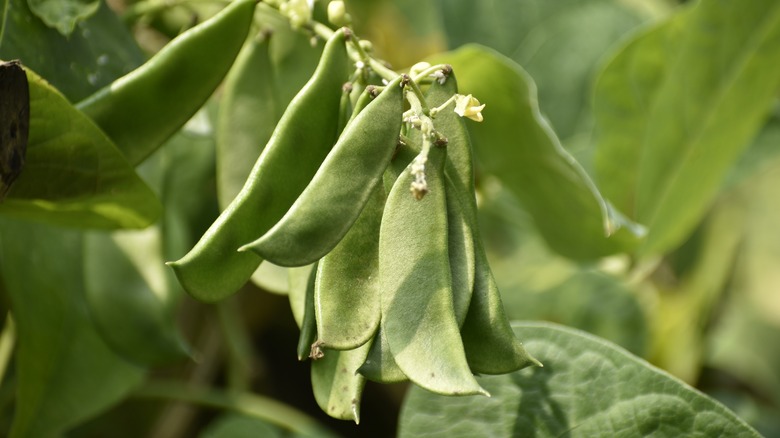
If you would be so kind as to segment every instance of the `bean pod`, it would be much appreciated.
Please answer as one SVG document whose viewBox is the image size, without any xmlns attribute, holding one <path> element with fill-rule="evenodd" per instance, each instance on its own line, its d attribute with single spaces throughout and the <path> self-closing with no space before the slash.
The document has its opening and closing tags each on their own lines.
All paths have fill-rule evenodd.
<svg viewBox="0 0 780 438">
<path fill-rule="evenodd" d="M 332 250 L 344 236 L 356 220 L 389 163 L 396 146 L 402 121 L 403 105 L 403 77 L 398 77 L 387 86 L 348 126 L 310 183 L 282 219 L 262 237 L 242 247 L 241 251 L 251 250 L 263 258 L 281 266 L 300 266 L 314 262 Z"/>
<path fill-rule="evenodd" d="M 381 328 L 397 365 L 409 379 L 420 386 L 433 392 L 452 395 L 486 394 L 473 377 L 467 363 L 453 307 L 451 275 L 447 250 L 447 227 L 445 187 L 443 179 L 443 171 L 446 154 L 446 149 L 434 147 L 430 149 L 426 166 L 426 175 L 429 192 L 419 201 L 408 190 L 414 178 L 411 164 L 398 178 L 389 194 L 380 230 L 380 268 L 382 321 Z"/>
<path fill-rule="evenodd" d="M 196 298 L 205 301 L 216 301 L 233 293 L 243 285 L 262 261 L 256 253 L 236 251 L 240 246 L 263 235 L 284 215 L 309 183 L 336 140 L 342 86 L 349 76 L 349 63 L 345 43 L 346 31 L 337 31 L 326 44 L 318 67 L 310 80 L 288 106 L 272 136 L 253 168 L 243 188 L 190 252 L 178 261 L 170 263 L 185 289 Z"/>
<path fill-rule="evenodd" d="M 209 98 L 227 73 L 245 41 L 252 22 L 256 0 L 236 0 L 210 19 L 188 30 L 173 40 L 143 65 L 77 104 L 78 108 L 93 120 L 114 142 L 132 165 L 137 165 L 182 127 Z"/>
</svg>

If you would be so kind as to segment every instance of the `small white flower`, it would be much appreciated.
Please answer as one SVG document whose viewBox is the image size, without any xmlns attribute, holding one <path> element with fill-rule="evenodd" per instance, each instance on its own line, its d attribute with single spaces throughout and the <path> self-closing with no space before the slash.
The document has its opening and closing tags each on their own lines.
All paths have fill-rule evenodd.
<svg viewBox="0 0 780 438">
<path fill-rule="evenodd" d="M 460 95 L 456 95 L 456 104 L 454 110 L 460 117 L 466 117 L 475 121 L 479 122 L 483 121 L 483 117 L 481 113 L 486 104 L 482 104 L 470 94 L 466 96 Z"/>
<path fill-rule="evenodd" d="M 434 78 L 440 85 L 442 85 L 446 82 L 447 78 L 447 77 L 442 70 L 438 70 L 429 76 Z"/>
</svg>

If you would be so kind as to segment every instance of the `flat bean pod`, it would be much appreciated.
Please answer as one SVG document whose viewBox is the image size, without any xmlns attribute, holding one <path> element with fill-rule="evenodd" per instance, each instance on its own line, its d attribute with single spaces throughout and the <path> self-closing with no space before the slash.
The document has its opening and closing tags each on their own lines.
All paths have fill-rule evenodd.
<svg viewBox="0 0 780 438">
<path fill-rule="evenodd" d="M 210 19 L 188 30 L 173 40 L 143 65 L 77 104 L 78 108 L 93 120 L 114 142 L 133 166 L 140 163 L 186 123 L 209 98 L 227 73 L 247 37 L 252 21 L 257 0 L 236 0 Z"/>
<path fill-rule="evenodd" d="M 342 84 L 348 79 L 349 60 L 346 51 L 344 31 L 337 31 L 325 46 L 320 62 L 311 79 L 288 106 L 267 145 L 258 159 L 243 188 L 190 252 L 178 261 L 170 263 L 183 287 L 195 297 L 204 301 L 216 301 L 233 293 L 243 285 L 263 260 L 254 253 L 236 251 L 242 244 L 262 236 L 284 215 L 309 183 L 336 140 Z"/>
<path fill-rule="evenodd" d="M 476 219 L 476 212 L 464 205 L 460 198 L 467 196 L 474 197 L 473 164 L 469 136 L 464 121 L 450 107 L 446 107 L 443 111 L 439 112 L 434 120 L 435 129 L 447 139 L 447 161 L 445 166 L 448 224 L 448 243 L 450 264 L 452 275 L 452 290 L 455 313 L 459 326 L 463 324 L 471 300 L 475 276 L 475 253 L 473 225 Z M 436 80 L 430 87 L 426 95 L 427 102 L 431 107 L 441 105 L 457 93 L 457 84 L 454 76 L 451 72 L 443 85 Z"/>
<path fill-rule="evenodd" d="M 542 366 L 540 362 L 528 354 L 524 347 L 514 334 L 504 311 L 497 285 L 488 265 L 482 244 L 478 242 L 476 256 L 476 274 L 474 291 L 468 313 L 461 329 L 461 335 L 469 366 L 475 373 L 494 374 L 503 374 L 515 371 L 531 365 Z"/>
<path fill-rule="evenodd" d="M 318 340 L 331 349 L 350 350 L 356 348 L 370 340 L 376 333 L 380 321 L 379 247 L 379 233 L 383 209 L 386 197 L 381 183 L 377 183 L 366 205 L 355 223 L 338 245 L 319 262 L 315 293 L 315 302 L 318 336 Z"/>
<path fill-rule="evenodd" d="M 364 361 L 371 345 L 370 341 L 356 349 L 344 351 L 326 349 L 321 359 L 311 362 L 311 380 L 315 399 L 322 410 L 335 419 L 352 420 L 359 424 L 360 416 L 360 402 L 366 379 L 356 371 Z"/>
<path fill-rule="evenodd" d="M 429 192 L 419 201 L 408 191 L 414 178 L 410 165 L 396 181 L 388 197 L 380 231 L 380 268 L 382 321 L 381 327 L 397 365 L 409 379 L 420 386 L 433 392 L 451 395 L 486 394 L 476 381 L 468 366 L 454 313 L 451 289 L 451 276 L 447 251 L 447 231 L 446 200 L 443 170 L 447 150 L 435 147 L 430 149 L 426 169 L 426 175 Z"/>
<path fill-rule="evenodd" d="M 540 365 L 538 361 L 530 356 L 515 336 L 506 317 L 498 289 L 489 267 L 479 234 L 473 172 L 473 159 L 471 142 L 464 120 L 449 109 L 444 109 L 435 120 L 437 129 L 448 138 L 448 160 L 445 170 L 448 193 L 448 201 L 457 199 L 460 206 L 461 217 L 472 232 L 473 291 L 466 316 L 461 328 L 461 334 L 468 364 L 474 372 L 489 374 L 504 374 L 533 364 Z M 457 87 L 454 75 L 450 76 L 444 84 L 433 83 L 429 94 L 441 93 L 435 102 L 447 100 L 444 96 L 457 93 Z M 456 265 L 451 261 L 454 270 Z"/>
<path fill-rule="evenodd" d="M 312 268 L 305 283 L 302 318 L 300 324 L 300 332 L 297 350 L 298 360 L 302 361 L 306 360 L 309 356 L 317 336 L 316 327 L 316 322 L 314 304 L 314 288 L 317 268 L 316 263 Z"/>
<path fill-rule="evenodd" d="M 395 383 L 407 381 L 409 379 L 398 366 L 393 356 L 383 332 L 380 328 L 372 341 L 365 361 L 356 371 L 369 380 L 379 383 Z"/>
<path fill-rule="evenodd" d="M 300 266 L 320 259 L 336 246 L 356 220 L 391 159 L 396 146 L 402 122 L 403 104 L 402 76 L 390 83 L 347 127 L 307 187 L 281 220 L 263 236 L 253 242 L 241 247 L 241 252 L 250 250 L 279 266 Z"/>
</svg>

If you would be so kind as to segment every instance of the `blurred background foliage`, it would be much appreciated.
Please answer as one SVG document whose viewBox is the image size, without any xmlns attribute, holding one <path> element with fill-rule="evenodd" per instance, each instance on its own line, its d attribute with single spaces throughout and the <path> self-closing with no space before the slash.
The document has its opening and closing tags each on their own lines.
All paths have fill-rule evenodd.
<svg viewBox="0 0 780 438">
<path fill-rule="evenodd" d="M 112 407 L 80 411 L 61 423 L 64 428 L 77 419 L 90 419 L 69 432 L 68 436 L 232 437 L 255 436 L 262 427 L 267 436 L 286 436 L 282 430 L 250 416 L 223 413 L 217 408 L 231 406 L 248 415 L 268 400 L 235 400 L 195 389 L 249 387 L 253 393 L 293 406 L 298 412 L 279 411 L 282 421 L 299 421 L 301 411 L 326 428 L 344 436 L 393 436 L 406 385 L 366 385 L 360 427 L 322 415 L 311 394 L 308 364 L 295 361 L 297 330 L 285 292 L 288 287 L 285 270 L 264 265 L 242 292 L 214 306 L 197 303 L 181 291 L 169 271 L 156 271 L 132 256 L 134 246 L 143 248 L 141 259 L 174 260 L 183 254 L 207 228 L 237 187 L 214 169 L 231 166 L 217 145 L 220 91 L 208 106 L 137 171 L 164 202 L 164 218 L 148 232 L 52 236 L 47 228 L 3 219 L 3 233 L 26 233 L 54 256 L 31 263 L 5 252 L 2 277 L 17 311 L 17 324 L 43 324 L 41 314 L 24 315 L 25 296 L 15 296 L 10 285 L 62 265 L 57 254 L 85 254 L 83 272 L 71 286 L 42 284 L 38 287 L 54 291 L 52 312 L 80 322 L 78 335 L 97 343 L 96 332 L 115 355 L 92 359 L 103 366 L 119 357 L 126 358 L 123 381 L 100 389 L 129 395 L 107 401 Z M 651 257 L 637 258 L 622 254 L 580 263 L 559 255 L 549 247 L 527 211 L 494 176 L 477 172 L 480 224 L 490 260 L 510 319 L 556 321 L 613 341 L 720 400 L 768 437 L 780 435 L 780 232 L 780 209 L 776 201 L 780 178 L 780 105 L 730 170 L 711 205 L 680 243 Z M 680 6 L 673 0 L 457 0 L 347 0 L 359 36 L 371 40 L 378 55 L 399 71 L 433 54 L 476 42 L 492 48 L 523 66 L 537 84 L 539 107 L 566 149 L 593 175 L 596 145 L 593 97 L 597 75 L 627 39 L 675 13 Z M 154 0 L 94 2 L 88 19 L 76 21 L 67 37 L 68 23 L 51 28 L 31 13 L 25 0 L 10 0 L 0 59 L 20 58 L 74 103 L 133 69 L 173 37 L 221 8 L 216 2 Z M 281 90 L 273 99 L 273 116 L 258 123 L 266 130 L 273 126 L 292 95 L 305 81 L 320 48 L 271 19 L 265 22 L 283 37 L 269 49 Z M 133 321 L 132 312 L 111 314 L 112 298 L 99 295 L 101 281 L 125 275 L 129 289 L 139 283 L 121 309 L 147 309 L 153 320 Z M 15 409 L 14 390 L 25 371 L 6 359 L 7 371 L 0 387 L 0 429 L 8 430 Z M 187 382 L 177 386 L 138 386 L 143 376 L 165 382 Z M 61 360 L 38 351 L 22 351 L 31 362 Z M 154 346 L 146 345 L 151 332 L 167 334 Z M 100 267 L 111 259 L 117 271 L 106 272 Z M 492 117 L 488 99 L 484 117 Z M 75 340 L 56 339 L 55 346 Z M 57 325 L 55 315 L 44 324 Z"/>
</svg>

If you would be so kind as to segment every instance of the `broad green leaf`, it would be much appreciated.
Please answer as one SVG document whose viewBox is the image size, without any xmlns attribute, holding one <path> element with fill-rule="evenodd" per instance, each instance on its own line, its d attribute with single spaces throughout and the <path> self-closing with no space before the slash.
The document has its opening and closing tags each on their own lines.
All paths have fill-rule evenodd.
<svg viewBox="0 0 780 438">
<path fill-rule="evenodd" d="M 492 394 L 492 398 L 476 397 L 442 397 L 417 388 L 410 389 L 400 416 L 399 436 L 454 437 L 488 436 L 497 437 L 528 436 L 542 437 L 647 436 L 669 437 L 674 436 L 759 436 L 752 428 L 721 404 L 611 343 L 576 330 L 548 323 L 523 323 L 514 325 L 517 336 L 523 340 L 527 348 L 545 364 L 544 368 L 530 368 L 507 375 L 477 378 Z"/>
<path fill-rule="evenodd" d="M 630 249 L 637 244 L 637 235 L 632 229 L 634 225 L 623 220 L 607 204 L 583 170 L 562 147 L 554 133 L 540 113 L 536 101 L 536 90 L 530 78 L 517 64 L 490 49 L 475 45 L 468 45 L 456 51 L 434 57 L 432 61 L 451 64 L 458 79 L 460 94 L 474 94 L 487 105 L 483 112 L 485 120 L 480 123 L 470 122 L 469 126 L 477 159 L 483 170 L 496 176 L 521 202 L 534 219 L 537 227 L 551 248 L 570 258 L 587 260 Z"/>
<path fill-rule="evenodd" d="M 91 121 L 69 104 L 61 94 L 38 76 L 28 70 L 30 94 L 30 132 L 25 167 L 5 200 L 0 206 L 0 213 L 11 216 L 39 220 L 62 225 L 98 228 L 142 228 L 152 223 L 161 214 L 161 206 L 156 196 L 137 175 L 114 145 Z"/>
<path fill-rule="evenodd" d="M 614 276 L 600 272 L 591 267 L 582 267 L 550 251 L 533 227 L 531 221 L 515 200 L 505 190 L 488 181 L 482 184 L 480 211 L 480 226 L 491 267 L 496 278 L 507 315 L 511 320 L 544 320 L 559 323 L 578 328 L 618 344 L 635 354 L 642 355 L 647 351 L 649 336 L 648 323 L 633 289 Z M 623 272 L 628 261 L 618 257 L 609 261 L 614 271 Z"/>
<path fill-rule="evenodd" d="M 648 236 L 640 251 L 644 254 L 660 253 L 676 247 L 687 237 L 711 204 L 727 172 L 761 126 L 780 86 L 780 66 L 776 61 L 780 55 L 780 3 L 770 0 L 749 1 L 701 1 L 694 7 L 685 9 L 666 22 L 638 35 L 610 62 L 600 76 L 595 93 L 595 105 L 598 133 L 595 167 L 606 194 L 629 216 L 648 227 Z"/>
<path fill-rule="evenodd" d="M 30 10 L 45 23 L 49 26 L 55 28 L 61 34 L 66 37 L 70 36 L 77 24 L 93 15 L 97 10 L 100 5 L 100 0 L 27 0 Z"/>
<path fill-rule="evenodd" d="M 67 429 L 101 412 L 117 402 L 143 380 L 143 369 L 129 363 L 115 354 L 97 332 L 88 311 L 84 295 L 81 235 L 76 232 L 62 230 L 43 225 L 4 220 L 0 224 L 0 264 L 4 281 L 18 329 L 18 348 L 16 358 L 16 370 L 18 382 L 16 410 L 11 437 L 35 437 L 59 436 Z"/>
<path fill-rule="evenodd" d="M 589 109 L 590 87 L 598 62 L 607 50 L 628 31 L 650 16 L 664 12 L 641 10 L 630 2 L 614 0 L 498 0 L 489 2 L 465 0 L 438 0 L 438 5 L 450 48 L 456 48 L 467 43 L 476 43 L 491 47 L 523 66 L 534 79 L 539 91 L 539 104 L 543 113 L 547 116 L 559 137 L 565 139 L 589 124 Z"/>
<path fill-rule="evenodd" d="M 99 7 L 95 15 L 78 25 L 77 30 L 67 37 L 47 26 L 29 10 L 26 0 L 8 0 L 9 6 L 4 39 L 0 44 L 0 59 L 21 59 L 24 65 L 35 71 L 63 93 L 72 102 L 77 102 L 132 70 L 144 62 L 145 57 L 127 28 L 105 2 L 98 2 Z"/>
<path fill-rule="evenodd" d="M 162 239 L 160 228 L 155 226 L 142 231 L 107 233 L 89 232 L 84 237 L 84 270 L 86 299 L 92 316 L 106 342 L 120 355 L 135 363 L 146 365 L 163 364 L 188 357 L 188 349 L 175 324 L 175 310 L 181 294 L 172 272 L 165 267 L 162 251 Z"/>
<path fill-rule="evenodd" d="M 769 166 L 777 161 L 780 156 L 780 150 L 777 146 L 780 142 L 780 104 L 776 104 L 773 116 L 767 122 L 751 144 L 747 148 L 731 169 L 727 176 L 723 185 L 722 190 L 726 190 L 731 189 L 750 179 L 755 175 L 759 175 L 767 171 Z"/>
</svg>

